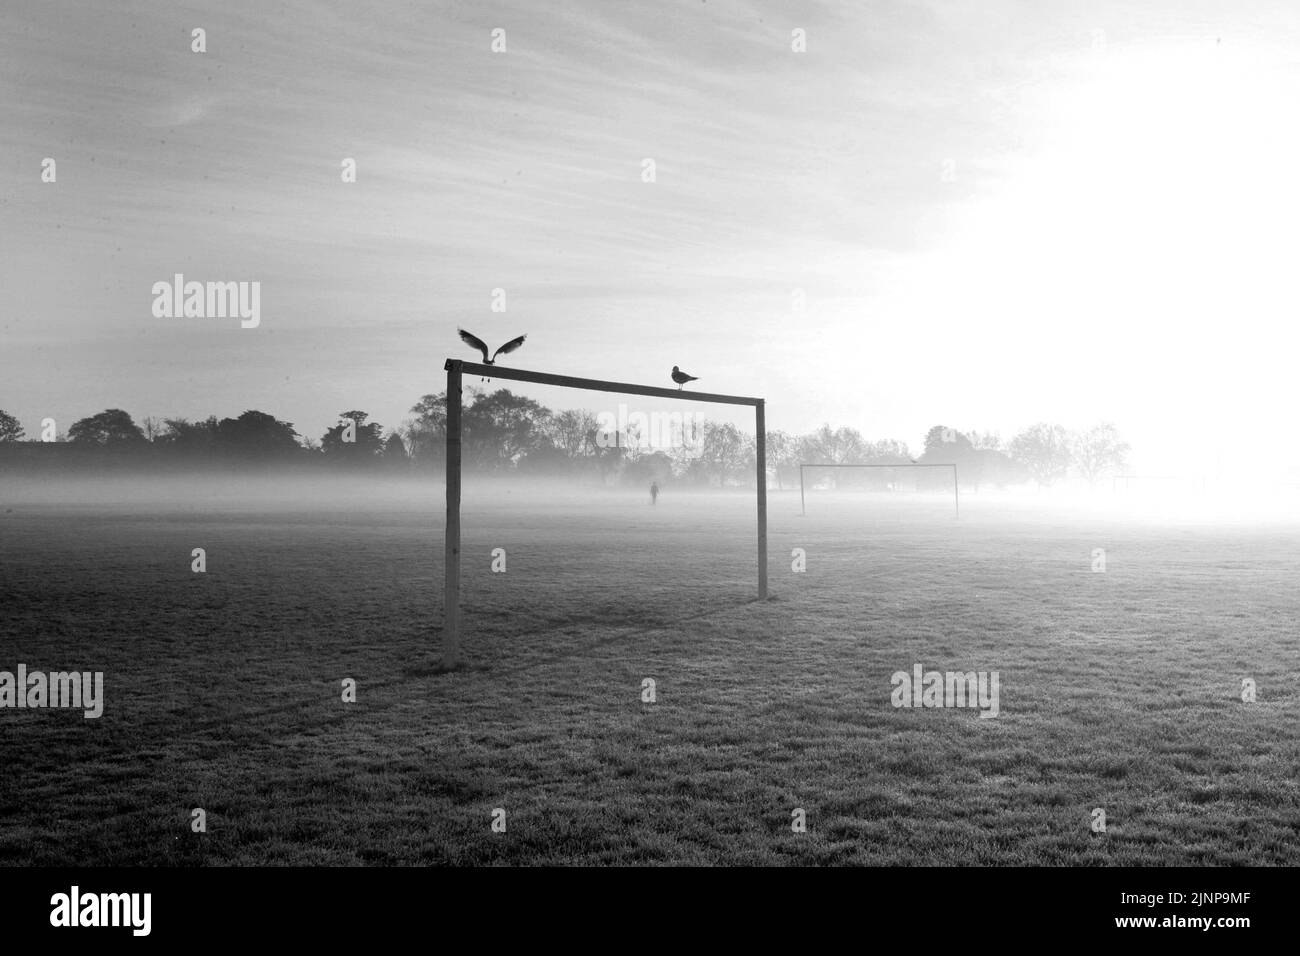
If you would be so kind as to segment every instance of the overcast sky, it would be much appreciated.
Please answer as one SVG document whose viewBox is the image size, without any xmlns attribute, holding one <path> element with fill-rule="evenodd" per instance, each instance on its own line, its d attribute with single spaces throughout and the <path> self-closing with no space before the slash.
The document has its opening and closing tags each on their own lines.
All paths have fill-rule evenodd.
<svg viewBox="0 0 1300 956">
<path fill-rule="evenodd" d="M 66 426 L 108 406 L 144 415 L 202 417 L 262 408 L 316 438 L 348 408 L 397 426 L 420 395 L 441 390 L 446 356 L 472 357 L 454 335 L 459 323 L 493 343 L 529 333 L 510 365 L 560 373 L 666 385 L 674 363 L 699 376 L 699 389 L 767 397 L 769 427 L 800 431 L 828 422 L 919 445 L 930 424 L 1012 433 L 1040 419 L 1078 428 L 1108 418 L 1135 444 L 1146 471 L 1172 471 L 1188 445 L 1216 454 L 1225 427 L 1243 435 L 1233 454 L 1291 456 L 1295 365 L 1300 176 L 1300 14 L 1291 3 L 811 2 L 807 0 L 548 0 L 544 2 L 114 2 L 7 0 L 0 12 L 0 404 L 35 434 L 47 414 Z M 230 319 L 154 318 L 152 284 L 179 272 L 193 280 L 261 281 L 261 322 L 255 330 Z M 608 405 L 602 396 L 535 390 L 552 407 Z M 207 53 L 190 52 L 192 28 L 206 29 Z M 57 183 L 39 181 L 44 157 L 57 160 Z M 357 183 L 340 182 L 343 158 L 357 160 Z M 491 312 L 492 289 L 506 289 L 507 312 Z M 492 29 L 505 29 L 507 52 L 491 52 Z M 791 51 L 791 30 L 806 30 L 807 52 Z M 643 159 L 656 161 L 656 182 L 642 182 Z"/>
</svg>

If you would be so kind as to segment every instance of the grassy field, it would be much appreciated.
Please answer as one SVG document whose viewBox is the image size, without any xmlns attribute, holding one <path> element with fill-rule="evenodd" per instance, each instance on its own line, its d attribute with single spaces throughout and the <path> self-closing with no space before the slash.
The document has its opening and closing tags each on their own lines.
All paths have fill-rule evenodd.
<svg viewBox="0 0 1300 956">
<path fill-rule="evenodd" d="M 0 710 L 0 864 L 136 865 L 313 864 L 1300 864 L 1300 528 L 1195 526 L 1049 517 L 973 498 L 954 522 L 943 503 L 883 506 L 820 496 L 800 518 L 797 493 L 771 497 L 772 601 L 756 602 L 752 495 L 666 496 L 658 504 L 607 492 L 565 499 L 469 493 L 464 514 L 466 669 L 444 674 L 435 667 L 441 618 L 442 536 L 439 491 L 412 486 L 376 496 L 360 486 L 345 493 L 215 494 L 128 495 L 91 505 L 67 498 L 0 500 L 0 670 L 104 670 L 107 702 L 99 721 L 72 711 Z M 925 669 L 1000 672 L 1000 716 L 981 720 L 973 710 L 892 708 L 890 674 Z M 490 573 L 491 550 L 506 549 L 507 573 Z M 190 832 L 190 811 L 206 810 L 208 833 Z M 807 549 L 807 572 L 790 571 L 791 549 Z M 207 573 L 189 570 L 194 547 L 207 549 Z M 358 681 L 357 703 L 341 702 L 342 679 Z M 1258 682 L 1258 702 L 1241 702 L 1244 677 Z M 807 811 L 807 833 L 791 832 L 792 809 Z M 1090 813 L 1105 809 L 1107 833 L 1090 832 Z M 506 833 L 491 832 L 492 809 L 506 809 Z M 1091 571 L 1093 548 L 1106 549 L 1106 573 Z M 655 679 L 657 701 L 641 702 L 642 679 Z"/>
</svg>

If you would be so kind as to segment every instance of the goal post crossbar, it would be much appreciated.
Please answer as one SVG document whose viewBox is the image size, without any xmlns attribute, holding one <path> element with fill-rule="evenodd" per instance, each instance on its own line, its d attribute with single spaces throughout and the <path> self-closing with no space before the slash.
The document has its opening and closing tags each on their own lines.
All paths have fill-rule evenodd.
<svg viewBox="0 0 1300 956">
<path fill-rule="evenodd" d="M 911 463 L 891 464 L 857 463 L 799 463 L 800 474 L 801 514 L 806 515 L 805 482 L 804 471 L 808 468 L 848 468 L 863 469 L 886 468 L 894 469 L 907 468 L 947 468 L 952 470 L 954 485 L 954 516 L 959 518 L 959 489 L 957 468 L 956 464 L 948 463 Z"/>
<path fill-rule="evenodd" d="M 444 369 L 450 372 L 453 365 L 457 365 L 466 374 L 499 379 L 529 382 L 560 387 L 650 396 L 678 400 L 736 405 L 761 406 L 766 401 L 761 398 L 736 396 L 626 383 L 612 382 L 492 366 L 464 361 L 448 359 Z"/>
<path fill-rule="evenodd" d="M 629 394 L 684 401 L 750 406 L 755 410 L 756 444 L 758 593 L 760 601 L 768 598 L 768 585 L 765 402 L 763 398 L 734 396 L 590 379 L 506 368 L 448 358 L 443 366 L 447 374 L 446 435 L 445 619 L 442 646 L 444 666 L 453 667 L 459 663 L 460 630 L 460 568 L 461 534 L 460 524 L 462 427 L 462 378 L 463 374 L 584 390 Z"/>
</svg>

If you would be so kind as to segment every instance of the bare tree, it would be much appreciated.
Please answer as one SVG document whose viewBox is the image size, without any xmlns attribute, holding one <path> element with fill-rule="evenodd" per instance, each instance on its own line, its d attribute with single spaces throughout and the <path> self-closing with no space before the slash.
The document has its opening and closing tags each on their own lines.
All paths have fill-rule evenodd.
<svg viewBox="0 0 1300 956">
<path fill-rule="evenodd" d="M 1025 467 L 1041 487 L 1049 486 L 1066 475 L 1071 459 L 1071 443 L 1069 434 L 1062 426 L 1037 423 L 1019 434 L 1010 443 L 1009 450 L 1011 458 Z"/>
<path fill-rule="evenodd" d="M 587 456 L 593 454 L 593 441 L 591 436 L 598 431 L 598 420 L 594 414 L 585 410 L 570 409 L 558 413 L 551 417 L 548 423 L 547 433 L 552 443 L 571 459 Z"/>
<path fill-rule="evenodd" d="M 783 477 L 797 476 L 799 462 L 797 456 L 798 447 L 795 439 L 786 432 L 778 430 L 766 432 L 766 452 L 768 468 L 774 472 L 778 483 L 778 489 L 783 489 Z"/>
<path fill-rule="evenodd" d="M 1071 446 L 1074 464 L 1080 473 L 1092 486 L 1107 473 L 1117 471 L 1123 468 L 1130 446 L 1121 439 L 1115 426 L 1110 423 L 1102 423 L 1085 432 L 1073 435 Z"/>
<path fill-rule="evenodd" d="M 997 451 L 1002 450 L 1000 435 L 994 432 L 980 432 L 972 430 L 965 434 L 971 444 L 972 448 L 978 451 L 988 450 Z"/>
</svg>

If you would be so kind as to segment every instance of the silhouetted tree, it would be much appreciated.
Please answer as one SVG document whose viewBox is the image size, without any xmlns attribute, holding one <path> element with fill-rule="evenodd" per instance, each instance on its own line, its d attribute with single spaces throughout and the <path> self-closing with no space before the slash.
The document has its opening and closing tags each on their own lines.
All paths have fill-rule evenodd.
<svg viewBox="0 0 1300 956">
<path fill-rule="evenodd" d="M 1069 434 L 1062 426 L 1038 423 L 1025 430 L 1014 438 L 1009 445 L 1010 457 L 1025 468 L 1041 487 L 1049 486 L 1066 475 L 1071 459 Z"/>
<path fill-rule="evenodd" d="M 906 443 L 895 439 L 885 439 L 868 443 L 866 450 L 866 462 L 874 464 L 905 464 L 911 462 L 911 455 Z"/>
<path fill-rule="evenodd" d="M 806 464 L 833 464 L 864 463 L 869 445 L 856 429 L 844 427 L 832 430 L 828 424 L 824 424 L 818 430 L 795 439 L 797 461 Z M 859 484 L 865 479 L 848 477 L 837 468 L 825 471 L 812 473 L 812 480 L 828 482 L 832 487 L 840 487 L 842 483 Z"/>
<path fill-rule="evenodd" d="M 510 468 L 525 454 L 547 445 L 546 435 L 550 417 L 549 410 L 534 400 L 515 395 L 505 388 L 488 394 L 475 393 L 473 402 L 462 411 L 463 460 L 473 467 L 492 469 Z"/>
<path fill-rule="evenodd" d="M 395 468 L 403 468 L 409 464 L 409 457 L 406 445 L 402 437 L 397 431 L 393 431 L 384 441 L 382 455 L 385 464 Z"/>
<path fill-rule="evenodd" d="M 291 423 L 278 420 L 274 416 L 255 410 L 248 410 L 235 419 L 222 419 L 217 426 L 216 431 L 219 442 L 223 450 L 238 458 L 268 461 L 289 459 L 300 455 L 303 450 L 298 441 L 298 434 Z"/>
<path fill-rule="evenodd" d="M 621 472 L 628 449 L 621 441 L 611 442 L 611 435 L 600 430 L 596 417 L 592 416 L 592 429 L 585 436 L 585 445 L 602 483 L 608 483 Z"/>
<path fill-rule="evenodd" d="M 805 463 L 837 464 L 842 463 L 860 463 L 865 456 L 867 445 L 860 432 L 853 428 L 843 427 L 832 430 L 828 424 L 824 424 L 816 431 L 805 437 L 803 448 Z"/>
<path fill-rule="evenodd" d="M 380 456 L 384 451 L 381 425 L 375 422 L 367 423 L 368 414 L 360 409 L 339 413 L 340 423 L 326 431 L 321 440 L 321 449 L 325 456 L 337 460 L 368 460 Z M 354 440 L 348 441 L 349 436 Z"/>
<path fill-rule="evenodd" d="M 997 433 L 989 432 L 981 433 L 975 430 L 964 433 L 975 450 L 1001 450 L 1002 446 L 1000 437 Z"/>
<path fill-rule="evenodd" d="M 0 410 L 0 442 L 15 442 L 21 440 L 25 433 L 23 428 L 19 421 L 7 412 Z"/>
<path fill-rule="evenodd" d="M 797 443 L 793 436 L 781 430 L 766 432 L 766 452 L 768 469 L 776 475 L 778 489 L 782 489 L 786 480 L 795 483 L 798 479 L 798 470 Z"/>
<path fill-rule="evenodd" d="M 79 420 L 70 427 L 68 434 L 69 442 L 105 446 L 128 446 L 145 443 L 144 436 L 140 429 L 133 421 L 128 413 L 119 409 L 109 409 L 93 416 Z"/>
<path fill-rule="evenodd" d="M 1115 426 L 1110 423 L 1102 423 L 1087 431 L 1074 435 L 1071 442 L 1072 459 L 1080 474 L 1092 485 L 1107 473 L 1117 471 L 1123 468 L 1130 446 L 1121 439 Z"/>
<path fill-rule="evenodd" d="M 405 423 L 408 453 L 413 461 L 427 465 L 433 465 L 443 460 L 445 448 L 446 424 L 446 391 L 436 395 L 427 393 L 410 410 L 414 417 Z"/>
<path fill-rule="evenodd" d="M 599 426 L 597 416 L 586 410 L 569 409 L 552 415 L 549 422 L 548 435 L 553 445 L 571 459 L 594 455 L 593 444 L 590 436 L 596 432 Z"/>
<path fill-rule="evenodd" d="M 753 439 L 743 433 L 732 423 L 706 422 L 702 430 L 702 438 L 698 455 L 689 461 L 686 471 L 687 475 L 697 481 L 716 481 L 719 486 L 725 486 L 729 479 L 747 480 L 753 468 L 754 454 Z"/>
<path fill-rule="evenodd" d="M 201 422 L 190 422 L 184 418 L 175 418 L 165 419 L 163 429 L 157 441 L 185 456 L 216 452 L 219 439 L 219 421 L 214 415 Z"/>
<path fill-rule="evenodd" d="M 937 425 L 928 430 L 925 440 L 925 449 L 917 463 L 924 464 L 956 464 L 959 482 L 977 490 L 982 482 L 985 458 L 975 447 L 968 436 L 949 427 Z M 945 476 L 939 470 L 935 469 L 918 478 L 918 486 L 930 489 L 948 489 L 951 485 L 950 476 Z"/>
</svg>

